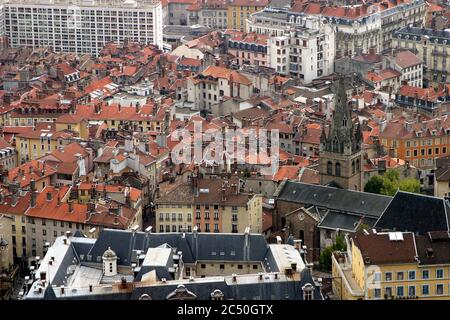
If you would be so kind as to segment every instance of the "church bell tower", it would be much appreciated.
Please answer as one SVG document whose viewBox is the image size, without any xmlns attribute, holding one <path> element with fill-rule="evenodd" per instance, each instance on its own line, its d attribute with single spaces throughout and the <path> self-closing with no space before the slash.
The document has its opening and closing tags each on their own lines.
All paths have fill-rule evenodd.
<svg viewBox="0 0 450 320">
<path fill-rule="evenodd" d="M 352 119 L 352 110 L 351 105 L 348 101 L 345 86 L 345 79 L 342 75 L 338 82 L 335 104 L 335 108 L 331 125 L 328 131 L 323 126 L 320 145 L 319 160 L 320 182 L 323 185 L 334 183 L 345 189 L 362 191 L 364 187 L 363 183 L 362 166 L 363 162 L 361 146 L 362 146 L 362 133 L 360 125 L 358 121 L 354 122 Z"/>
</svg>

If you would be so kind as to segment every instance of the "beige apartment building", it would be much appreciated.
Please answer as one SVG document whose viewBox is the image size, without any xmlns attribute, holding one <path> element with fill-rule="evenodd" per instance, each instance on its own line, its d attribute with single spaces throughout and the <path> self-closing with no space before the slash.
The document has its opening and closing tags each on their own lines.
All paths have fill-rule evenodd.
<svg viewBox="0 0 450 320">
<path fill-rule="evenodd" d="M 191 232 L 196 227 L 199 232 L 234 233 L 243 233 L 248 226 L 252 233 L 262 233 L 262 196 L 257 194 L 248 194 L 239 192 L 239 182 L 220 179 L 208 179 L 198 180 L 194 176 L 189 183 L 182 183 L 168 186 L 163 195 L 156 200 L 156 232 L 177 232 L 184 231 Z"/>
<path fill-rule="evenodd" d="M 393 39 L 393 49 L 406 49 L 411 51 L 417 55 L 423 62 L 424 66 L 424 70 L 423 74 L 429 84 L 444 82 L 450 83 L 449 73 L 450 75 L 450 32 L 443 30 L 437 30 L 414 27 L 405 27 L 395 32 Z"/>
</svg>

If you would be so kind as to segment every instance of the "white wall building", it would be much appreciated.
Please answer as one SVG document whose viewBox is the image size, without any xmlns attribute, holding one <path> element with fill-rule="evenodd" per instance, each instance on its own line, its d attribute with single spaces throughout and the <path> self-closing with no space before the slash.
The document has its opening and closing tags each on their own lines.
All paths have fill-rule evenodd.
<svg viewBox="0 0 450 320">
<path fill-rule="evenodd" d="M 290 27 L 283 36 L 271 37 L 269 41 L 269 66 L 275 69 L 278 73 L 300 79 L 304 83 L 310 83 L 313 79 L 331 74 L 334 70 L 335 48 L 335 29 L 326 23 L 322 23 L 319 19 L 311 17 L 305 18 L 298 22 L 298 27 Z"/>
<path fill-rule="evenodd" d="M 26 46 L 31 47 L 50 47 L 57 52 L 73 52 L 79 54 L 85 53 L 96 54 L 108 42 L 114 42 L 121 43 L 126 39 L 130 41 L 162 46 L 162 10 L 160 1 L 146 0 L 141 1 L 133 0 L 10 0 L 4 3 L 4 33 L 8 38 L 12 47 Z"/>
</svg>

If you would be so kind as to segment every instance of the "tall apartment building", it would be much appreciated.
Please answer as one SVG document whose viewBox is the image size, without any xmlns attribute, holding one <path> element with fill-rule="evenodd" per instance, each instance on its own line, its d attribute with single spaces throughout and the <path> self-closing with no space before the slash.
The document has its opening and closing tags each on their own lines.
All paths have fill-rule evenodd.
<svg viewBox="0 0 450 320">
<path fill-rule="evenodd" d="M 313 79 L 331 74 L 333 71 L 335 52 L 335 31 L 327 24 L 323 24 L 316 18 L 311 17 L 309 18 L 304 18 L 300 26 L 287 31 L 284 36 L 279 36 L 271 37 L 269 41 L 269 66 L 275 69 L 278 73 L 300 79 L 303 83 L 310 83 Z"/>
<path fill-rule="evenodd" d="M 79 54 L 86 53 L 97 54 L 104 45 L 109 42 L 115 42 L 122 43 L 127 40 L 137 42 L 162 46 L 162 13 L 161 4 L 152 0 L 139 1 L 131 0 L 76 0 L 72 1 L 66 0 L 12 0 L 3 4 L 4 16 L 4 33 L 9 39 L 10 45 L 14 47 L 24 46 L 33 48 L 40 47 L 50 47 L 57 52 L 71 52 Z"/>
<path fill-rule="evenodd" d="M 424 69 L 423 73 L 425 80 L 425 84 L 430 84 L 438 82 L 445 82 L 450 83 L 450 31 L 444 30 L 425 29 L 416 27 L 410 27 L 408 26 L 395 32 L 393 43 L 394 48 L 401 49 L 407 49 L 415 53 L 424 62 Z"/>
<path fill-rule="evenodd" d="M 338 3 L 331 5 L 315 2 L 301 2 L 294 4 L 290 9 L 273 7 L 264 9 L 263 11 L 252 14 L 247 20 L 247 27 L 248 31 L 280 36 L 286 26 L 295 26 L 301 24 L 303 17 L 317 17 L 326 21 L 337 29 L 336 36 L 336 56 L 350 56 L 364 52 L 369 52 L 370 49 L 380 52 L 391 48 L 393 35 L 396 30 L 411 24 L 421 24 L 425 16 L 426 10 L 425 0 L 384 0 L 380 1 L 368 1 L 364 4 Z"/>
</svg>

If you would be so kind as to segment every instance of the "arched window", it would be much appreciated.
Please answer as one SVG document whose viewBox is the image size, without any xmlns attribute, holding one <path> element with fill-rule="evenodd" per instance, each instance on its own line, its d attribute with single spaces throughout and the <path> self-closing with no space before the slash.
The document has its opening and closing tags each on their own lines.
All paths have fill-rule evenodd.
<svg viewBox="0 0 450 320">
<path fill-rule="evenodd" d="M 281 226 L 283 229 L 286 225 L 286 219 L 287 218 L 283 217 L 281 219 Z"/>
<path fill-rule="evenodd" d="M 356 168 L 359 172 L 360 170 L 360 162 L 358 158 L 356 161 Z"/>
<path fill-rule="evenodd" d="M 337 136 L 335 136 L 333 140 L 333 148 L 332 148 L 334 152 L 339 152 L 339 142 Z"/>
<path fill-rule="evenodd" d="M 340 176 L 341 174 L 341 167 L 339 162 L 338 161 L 335 165 L 335 174 L 336 176 Z"/>
<path fill-rule="evenodd" d="M 304 242 L 305 238 L 304 240 L 305 236 L 304 235 L 304 230 L 300 230 L 299 233 L 299 238 L 301 241 L 302 245 L 306 244 Z"/>
<path fill-rule="evenodd" d="M 356 170 L 355 163 L 354 159 L 352 162 L 352 174 L 354 174 Z"/>
<path fill-rule="evenodd" d="M 344 117 L 342 122 L 342 126 L 345 127 L 347 127 L 347 119 L 348 118 Z"/>
<path fill-rule="evenodd" d="M 332 175 L 332 162 L 330 161 L 328 161 L 327 166 L 327 175 Z"/>
</svg>

